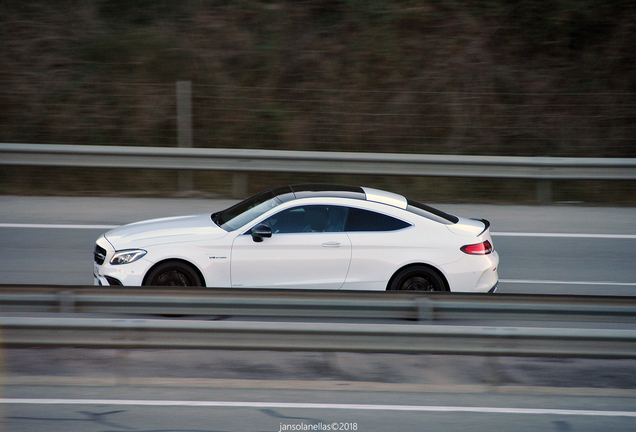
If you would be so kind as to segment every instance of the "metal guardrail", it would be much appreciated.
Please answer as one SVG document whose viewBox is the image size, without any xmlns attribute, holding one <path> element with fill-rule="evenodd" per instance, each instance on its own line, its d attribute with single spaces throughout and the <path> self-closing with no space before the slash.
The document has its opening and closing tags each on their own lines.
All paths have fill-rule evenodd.
<svg viewBox="0 0 636 432">
<path fill-rule="evenodd" d="M 564 179 L 618 180 L 636 180 L 636 158 L 573 158 L 472 156 L 372 153 L 229 149 L 175 148 L 32 144 L 20 144 L 0 143 L 0 165 L 62 166 L 69 167 L 96 167 L 192 170 L 219 170 L 240 173 L 249 171 L 390 175 L 459 177 L 515 178 L 540 180 L 538 191 L 546 196 L 546 181 Z M 244 180 L 234 180 L 246 184 Z"/>
<path fill-rule="evenodd" d="M 2 287 L 0 291 L 0 312 L 12 312 L 0 317 L 0 332 L 3 346 L 62 346 L 116 348 L 185 348 L 353 351 L 535 356 L 567 356 L 636 358 L 636 330 L 446 325 L 460 319 L 492 320 L 499 318 L 533 321 L 542 319 L 636 323 L 636 298 L 569 297 L 506 295 L 486 295 L 335 292 L 204 289 L 181 291 L 157 289 L 111 289 L 56 287 Z M 252 319 L 242 321 L 157 319 L 156 314 L 211 316 L 244 315 L 252 317 L 318 317 L 343 320 L 343 322 L 263 322 Z M 118 314 L 148 314 L 147 318 L 103 318 L 78 314 L 74 318 L 72 312 Z M 66 312 L 49 316 L 26 316 L 16 312 Z M 377 320 L 372 323 L 354 322 L 354 318 Z M 379 319 L 411 320 L 384 322 Z"/>
<path fill-rule="evenodd" d="M 99 348 L 211 349 L 265 349 L 269 350 L 394 352 L 478 355 L 592 357 L 613 358 L 636 358 L 636 330 L 621 330 L 448 326 L 423 326 L 415 324 L 383 324 L 246 322 L 128 319 L 0 317 L 0 328 L 2 332 L 2 344 L 6 347 L 36 346 L 40 347 L 65 346 Z"/>
<path fill-rule="evenodd" d="M 370 174 L 433 176 L 516 178 L 535 179 L 621 179 L 636 180 L 636 159 L 626 158 L 571 158 L 470 156 L 374 153 L 225 149 L 151 147 L 134 147 L 0 143 L 0 165 L 34 165 L 84 167 L 148 168 L 157 169 L 249 171 Z"/>
<path fill-rule="evenodd" d="M 241 289 L 199 289 L 175 290 L 160 288 L 108 288 L 82 287 L 0 286 L 0 312 L 94 313 L 146 315 L 167 315 L 325 318 L 334 319 L 370 319 L 432 321 L 512 319 L 522 321 L 632 322 L 636 324 L 636 297 L 497 295 L 445 293 L 373 292 Z"/>
</svg>

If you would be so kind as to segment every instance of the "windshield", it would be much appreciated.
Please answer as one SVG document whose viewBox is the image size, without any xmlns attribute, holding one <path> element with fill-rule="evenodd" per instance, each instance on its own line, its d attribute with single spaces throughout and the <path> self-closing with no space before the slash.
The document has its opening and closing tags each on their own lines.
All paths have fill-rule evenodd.
<svg viewBox="0 0 636 432">
<path fill-rule="evenodd" d="M 269 190 L 258 194 L 239 203 L 221 212 L 213 214 L 212 218 L 215 223 L 227 231 L 233 231 L 241 227 L 255 219 L 271 209 L 281 204 L 283 202 L 276 197 L 272 190 Z"/>
</svg>

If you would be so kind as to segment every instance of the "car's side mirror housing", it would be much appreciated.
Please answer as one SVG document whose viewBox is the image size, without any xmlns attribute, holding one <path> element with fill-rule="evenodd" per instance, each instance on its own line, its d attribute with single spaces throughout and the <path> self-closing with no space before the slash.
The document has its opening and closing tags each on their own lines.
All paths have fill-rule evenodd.
<svg viewBox="0 0 636 432">
<path fill-rule="evenodd" d="M 262 242 L 264 238 L 268 238 L 272 237 L 272 231 L 270 227 L 266 225 L 262 224 L 260 224 L 251 229 L 251 234 L 254 242 Z"/>
</svg>

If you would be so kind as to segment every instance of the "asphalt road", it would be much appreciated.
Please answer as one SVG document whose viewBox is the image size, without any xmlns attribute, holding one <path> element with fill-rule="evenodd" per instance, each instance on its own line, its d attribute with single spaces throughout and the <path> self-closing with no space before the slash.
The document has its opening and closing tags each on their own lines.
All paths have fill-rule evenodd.
<svg viewBox="0 0 636 432">
<path fill-rule="evenodd" d="M 237 431 L 334 430 L 380 432 L 393 431 L 633 431 L 636 424 L 634 380 L 634 360 L 616 360 L 494 358 L 465 356 L 345 353 L 299 353 L 259 352 L 116 350 L 37 350 L 22 349 L 6 351 L 4 386 L 0 400 L 0 431 L 90 431 L 216 432 Z"/>
<path fill-rule="evenodd" d="M 28 388 L 23 402 L 3 404 L 4 417 L 0 426 L 10 432 L 76 432 L 132 431 L 149 432 L 265 432 L 321 430 L 372 432 L 403 431 L 489 432 L 496 431 L 569 431 L 606 432 L 633 431 L 636 424 L 633 399 L 582 396 L 472 395 L 384 392 L 361 392 L 290 390 L 244 390 L 174 388 L 170 389 L 144 388 L 131 389 L 89 387 L 65 389 L 46 387 Z M 152 394 L 150 398 L 139 399 L 139 393 Z M 77 398 L 78 391 L 91 396 Z"/>
<path fill-rule="evenodd" d="M 500 293 L 606 295 L 632 296 L 636 293 L 636 212 L 634 208 L 608 208 L 561 206 L 517 206 L 441 205 L 435 206 L 451 213 L 490 220 L 495 247 L 500 256 Z M 212 212 L 228 207 L 234 201 L 222 200 L 177 199 L 97 198 L 22 197 L 2 196 L 0 200 L 0 284 L 92 285 L 92 251 L 95 239 L 110 227 L 149 218 Z"/>
</svg>

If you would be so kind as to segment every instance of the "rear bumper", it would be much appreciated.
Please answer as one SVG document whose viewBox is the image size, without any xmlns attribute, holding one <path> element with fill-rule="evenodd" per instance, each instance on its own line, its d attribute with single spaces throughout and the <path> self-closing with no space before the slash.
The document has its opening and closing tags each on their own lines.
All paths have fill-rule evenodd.
<svg viewBox="0 0 636 432">
<path fill-rule="evenodd" d="M 499 279 L 498 274 L 499 255 L 495 251 L 486 255 L 466 255 L 461 259 L 443 268 L 446 277 L 449 283 L 451 292 L 461 292 L 484 293 L 494 292 L 497 288 Z"/>
<path fill-rule="evenodd" d="M 493 287 L 487 292 L 490 293 L 495 293 L 497 291 L 499 282 L 498 280 Z"/>
</svg>

